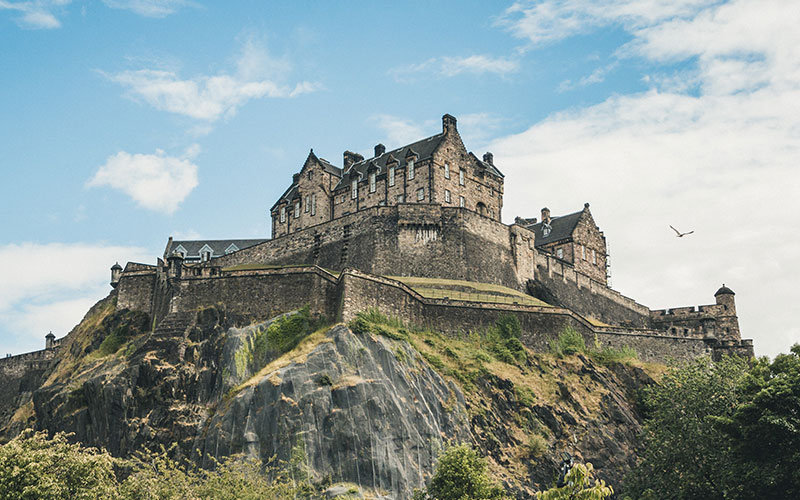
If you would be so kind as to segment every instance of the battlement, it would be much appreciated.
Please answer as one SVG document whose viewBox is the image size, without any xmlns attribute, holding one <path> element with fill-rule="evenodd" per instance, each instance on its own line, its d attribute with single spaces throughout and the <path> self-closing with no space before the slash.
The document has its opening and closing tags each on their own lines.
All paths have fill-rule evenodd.
<svg viewBox="0 0 800 500">
<path fill-rule="evenodd" d="M 0 372 L 7 376 L 16 373 L 24 372 L 28 370 L 38 370 L 48 366 L 54 358 L 64 339 L 58 339 L 48 340 L 49 346 L 44 349 L 16 355 L 8 355 L 0 359 Z"/>
</svg>

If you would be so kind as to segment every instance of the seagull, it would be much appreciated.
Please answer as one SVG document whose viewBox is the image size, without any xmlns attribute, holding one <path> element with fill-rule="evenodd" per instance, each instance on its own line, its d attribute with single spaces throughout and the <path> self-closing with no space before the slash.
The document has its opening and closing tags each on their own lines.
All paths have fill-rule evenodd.
<svg viewBox="0 0 800 500">
<path fill-rule="evenodd" d="M 676 237 L 681 237 L 694 233 L 694 231 L 693 230 L 688 232 L 682 233 L 674 227 L 670 225 L 669 227 L 675 231 L 676 235 Z"/>
</svg>

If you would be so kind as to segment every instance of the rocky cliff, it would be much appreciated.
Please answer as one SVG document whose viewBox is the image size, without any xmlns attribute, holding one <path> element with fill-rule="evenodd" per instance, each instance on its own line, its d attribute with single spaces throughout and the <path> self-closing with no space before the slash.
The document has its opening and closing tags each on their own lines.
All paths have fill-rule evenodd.
<svg viewBox="0 0 800 500">
<path fill-rule="evenodd" d="M 209 466 L 215 458 L 240 453 L 271 462 L 298 478 L 310 480 L 321 491 L 346 483 L 368 495 L 406 498 L 431 475 L 439 449 L 448 442 L 471 442 L 489 458 L 492 470 L 510 492 L 523 499 L 553 480 L 563 450 L 595 465 L 601 477 L 616 485 L 633 463 L 640 423 L 635 407 L 637 389 L 652 381 L 653 367 L 636 364 L 601 365 L 583 354 L 564 357 L 526 352 L 511 358 L 494 348 L 491 335 L 479 332 L 457 338 L 404 325 L 401 321 L 368 314 L 352 325 L 331 325 L 301 310 L 245 326 L 221 306 L 186 314 L 171 314 L 153 332 L 146 314 L 115 310 L 113 295 L 96 305 L 70 335 L 39 388 L 17 402 L 18 411 L 0 422 L 5 438 L 26 426 L 75 433 L 73 438 L 124 457 L 138 448 L 177 444 L 172 452 Z"/>
</svg>

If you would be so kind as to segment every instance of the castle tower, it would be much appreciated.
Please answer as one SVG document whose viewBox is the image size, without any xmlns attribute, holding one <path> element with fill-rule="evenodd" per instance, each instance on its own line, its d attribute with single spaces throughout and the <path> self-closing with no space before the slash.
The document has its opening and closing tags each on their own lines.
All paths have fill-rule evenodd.
<svg viewBox="0 0 800 500">
<path fill-rule="evenodd" d="M 110 284 L 114 289 L 118 286 L 122 272 L 122 268 L 117 261 L 111 268 L 111 279 Z"/>
<path fill-rule="evenodd" d="M 54 347 L 55 335 L 54 335 L 51 330 L 45 337 L 46 341 L 46 349 L 51 349 Z"/>
<path fill-rule="evenodd" d="M 167 258 L 168 264 L 168 278 L 176 278 L 180 279 L 182 274 L 182 269 L 184 260 L 184 256 L 182 253 L 175 251 Z"/>
<path fill-rule="evenodd" d="M 734 292 L 723 284 L 721 288 L 715 293 L 716 304 L 720 306 L 717 316 L 717 338 L 721 340 L 741 340 L 741 338 L 735 304 Z"/>
</svg>

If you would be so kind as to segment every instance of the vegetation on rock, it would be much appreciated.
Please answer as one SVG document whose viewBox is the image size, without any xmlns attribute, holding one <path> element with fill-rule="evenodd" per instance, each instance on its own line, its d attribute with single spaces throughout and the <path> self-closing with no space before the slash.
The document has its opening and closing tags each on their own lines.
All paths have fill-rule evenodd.
<svg viewBox="0 0 800 500">
<path fill-rule="evenodd" d="M 563 486 L 556 486 L 546 491 L 536 493 L 536 500 L 601 500 L 613 495 L 613 488 L 601 480 L 594 478 L 594 470 L 591 463 L 584 464 L 574 464 L 563 478 Z"/>
<path fill-rule="evenodd" d="M 425 490 L 417 490 L 413 496 L 413 500 L 483 500 L 504 498 L 503 488 L 495 482 L 489 475 L 487 462 L 468 444 L 446 446 L 439 456 L 435 471 L 430 483 Z"/>
</svg>

